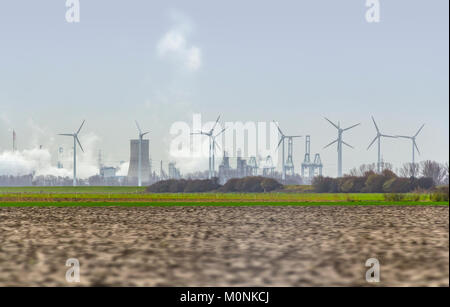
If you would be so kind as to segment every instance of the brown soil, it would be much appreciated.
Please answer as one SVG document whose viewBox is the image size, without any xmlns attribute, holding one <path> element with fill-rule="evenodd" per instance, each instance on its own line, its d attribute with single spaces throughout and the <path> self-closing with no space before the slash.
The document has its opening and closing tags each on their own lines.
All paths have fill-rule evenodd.
<svg viewBox="0 0 450 307">
<path fill-rule="evenodd" d="M 159 286 L 360 286 L 370 285 L 365 280 L 365 263 L 368 258 L 377 258 L 381 266 L 381 282 L 375 285 L 394 286 L 449 286 L 449 207 L 415 207 L 344 206 L 340 207 L 141 207 L 129 208 L 119 207 L 83 208 L 79 207 L 63 208 L 0 208 L 0 286 L 68 286 L 72 285 Z M 67 258 L 77 258 L 81 265 L 81 284 L 71 284 L 65 280 Z"/>
</svg>

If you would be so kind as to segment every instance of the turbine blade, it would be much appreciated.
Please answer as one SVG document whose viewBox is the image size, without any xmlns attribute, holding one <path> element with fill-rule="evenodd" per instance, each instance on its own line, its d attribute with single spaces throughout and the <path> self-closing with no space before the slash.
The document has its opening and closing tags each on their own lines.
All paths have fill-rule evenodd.
<svg viewBox="0 0 450 307">
<path fill-rule="evenodd" d="M 343 141 L 342 142 L 343 144 L 353 149 L 354 149 L 354 147 L 350 145 Z"/>
<path fill-rule="evenodd" d="M 216 137 L 222 134 L 227 128 L 222 129 L 217 135 L 216 133 L 215 137 Z"/>
<path fill-rule="evenodd" d="M 77 136 L 75 136 L 77 142 L 83 152 L 84 152 L 84 150 Z"/>
<path fill-rule="evenodd" d="M 218 150 L 221 150 L 221 146 L 217 143 L 215 139 L 213 141 L 215 145 L 220 149 Z M 214 147 L 214 149 L 215 149 L 215 148 Z"/>
<path fill-rule="evenodd" d="M 273 121 L 277 127 L 278 130 L 280 134 L 284 137 L 284 134 L 280 128 L 277 122 Z"/>
<path fill-rule="evenodd" d="M 362 123 L 357 123 L 359 124 L 356 124 L 347 128 L 343 129 L 343 131 L 346 131 L 351 129 L 360 125 Z"/>
<path fill-rule="evenodd" d="M 425 125 L 426 124 L 423 124 L 414 136 L 415 137 L 419 134 Z"/>
<path fill-rule="evenodd" d="M 71 134 L 59 134 L 57 135 L 64 136 L 72 136 L 72 137 L 75 135 Z"/>
<path fill-rule="evenodd" d="M 287 136 L 285 137 L 294 138 L 298 138 L 303 137 L 301 135 L 297 135 L 295 136 Z"/>
<path fill-rule="evenodd" d="M 379 129 L 377 125 L 373 116 L 372 115 L 372 119 L 374 124 L 377 131 L 378 133 L 379 131 Z"/>
<path fill-rule="evenodd" d="M 325 117 L 324 117 L 328 122 L 338 129 L 339 129 L 338 125 L 334 124 L 332 121 Z"/>
<path fill-rule="evenodd" d="M 146 133 L 142 133 L 141 136 L 142 137 L 143 137 L 151 132 L 144 132 Z"/>
<path fill-rule="evenodd" d="M 214 130 L 220 119 L 221 115 L 219 115 L 215 123 L 210 131 L 210 133 L 211 135 Z"/>
<path fill-rule="evenodd" d="M 367 148 L 368 151 L 369 149 L 374 143 L 378 138 L 378 136 L 376 136 Z"/>
<path fill-rule="evenodd" d="M 324 149 L 330 146 L 338 141 L 338 139 L 335 140 L 329 144 L 324 147 Z"/>
<path fill-rule="evenodd" d="M 135 122 L 137 128 L 139 132 L 139 134 L 142 134 L 142 131 L 136 119 Z"/>
<path fill-rule="evenodd" d="M 84 119 L 81 125 L 76 133 L 77 134 L 80 132 L 85 122 L 85 121 Z"/>
<path fill-rule="evenodd" d="M 284 137 L 282 137 L 279 142 L 276 148 L 278 149 L 284 139 Z"/>
<path fill-rule="evenodd" d="M 401 138 L 412 139 L 412 137 L 408 136 L 407 136 L 398 135 L 394 137 Z"/>
</svg>

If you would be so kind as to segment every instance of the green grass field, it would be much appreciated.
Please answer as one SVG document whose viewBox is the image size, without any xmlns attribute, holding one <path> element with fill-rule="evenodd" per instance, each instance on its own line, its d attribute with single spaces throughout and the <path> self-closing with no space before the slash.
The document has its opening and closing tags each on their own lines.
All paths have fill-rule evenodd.
<svg viewBox="0 0 450 307">
<path fill-rule="evenodd" d="M 448 206 L 448 202 L 432 202 L 429 194 L 404 194 L 403 200 L 394 202 L 385 200 L 385 195 L 381 193 L 357 193 L 352 194 L 336 193 L 322 193 L 300 192 L 298 188 L 288 188 L 283 192 L 263 193 L 145 193 L 145 187 L 0 187 L 0 206 L 6 207 L 15 206 L 195 206 L 230 206 L 261 205 L 270 206 L 277 205 L 320 206 L 329 205 L 443 205 Z M 311 190 L 306 187 L 300 190 L 305 191 Z"/>
<path fill-rule="evenodd" d="M 0 194 L 11 193 L 59 193 L 63 194 L 72 193 L 84 193 L 93 194 L 100 193 L 98 194 L 111 193 L 119 194 L 121 193 L 125 194 L 132 193 L 144 193 L 146 188 L 147 187 L 125 186 L 83 186 L 79 187 L 65 186 L 60 187 L 0 187 Z"/>
<path fill-rule="evenodd" d="M 0 207 L 82 207 L 105 207 L 109 206 L 132 207 L 161 207 L 212 206 L 219 207 L 224 206 L 228 207 L 239 206 L 449 206 L 448 202 L 414 202 L 410 201 L 390 202 L 349 202 L 345 201 L 339 202 L 273 202 L 269 201 L 265 202 L 242 202 L 238 201 L 234 202 L 206 202 L 204 201 L 192 202 L 124 202 L 120 201 L 116 202 L 106 202 L 102 201 L 96 202 L 77 202 L 69 201 L 67 202 L 0 202 Z"/>
</svg>

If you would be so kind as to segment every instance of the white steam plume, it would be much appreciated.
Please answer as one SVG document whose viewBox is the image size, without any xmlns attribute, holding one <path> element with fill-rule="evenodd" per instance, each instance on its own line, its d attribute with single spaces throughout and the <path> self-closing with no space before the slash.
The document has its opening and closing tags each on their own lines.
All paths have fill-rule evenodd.
<svg viewBox="0 0 450 307">
<path fill-rule="evenodd" d="M 56 163 L 57 158 L 52 156 L 51 152 L 56 152 L 56 150 L 50 151 L 48 148 L 35 147 L 35 148 L 12 152 L 7 150 L 0 153 L 0 176 L 6 175 L 11 176 L 18 176 L 32 174 L 36 176 L 45 175 L 49 175 L 65 177 L 73 177 L 73 160 L 72 149 L 69 150 L 70 153 L 64 155 L 62 160 L 64 168 L 57 168 Z M 91 176 L 98 174 L 98 166 L 95 158 L 95 154 L 93 148 L 98 139 L 95 135 L 89 134 L 80 138 L 86 152 L 84 153 L 77 149 L 77 177 L 81 179 L 85 179 Z"/>
<path fill-rule="evenodd" d="M 160 57 L 169 57 L 183 65 L 188 71 L 196 71 L 202 66 L 202 52 L 200 48 L 189 43 L 187 38 L 192 31 L 192 26 L 190 21 L 184 16 L 178 13 L 173 13 L 172 16 L 174 23 L 173 27 L 162 37 L 157 45 L 157 50 Z"/>
</svg>

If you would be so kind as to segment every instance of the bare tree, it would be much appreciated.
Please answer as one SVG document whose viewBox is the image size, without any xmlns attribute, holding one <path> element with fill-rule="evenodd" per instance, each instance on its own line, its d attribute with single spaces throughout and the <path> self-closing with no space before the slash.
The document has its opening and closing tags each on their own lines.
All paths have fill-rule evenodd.
<svg viewBox="0 0 450 307">
<path fill-rule="evenodd" d="M 388 170 L 392 171 L 393 170 L 393 166 L 392 163 L 386 162 L 382 162 L 381 167 L 381 171 Z"/>
<path fill-rule="evenodd" d="M 366 173 L 370 172 L 374 172 L 376 169 L 376 164 L 374 163 L 370 164 L 363 164 L 358 168 L 354 168 L 349 171 L 349 175 L 352 176 L 357 177 L 361 177 L 365 176 Z"/>
<path fill-rule="evenodd" d="M 445 172 L 443 183 L 444 184 L 448 185 L 449 183 L 449 162 L 447 162 L 443 165 L 444 169 L 444 174 Z"/>
<path fill-rule="evenodd" d="M 420 174 L 420 164 L 416 163 L 404 163 L 400 169 L 399 170 L 399 176 L 407 178 L 414 177 L 418 174 Z"/>
<path fill-rule="evenodd" d="M 434 179 L 433 180 L 436 185 L 443 183 L 443 179 L 444 179 L 446 175 L 446 171 L 444 166 L 439 163 L 435 161 L 434 161 L 429 160 L 421 162 L 422 176 L 427 177 Z"/>
<path fill-rule="evenodd" d="M 359 169 L 355 167 L 355 168 L 350 169 L 348 175 L 354 177 L 355 177 L 359 176 L 360 172 L 359 174 Z"/>
</svg>

